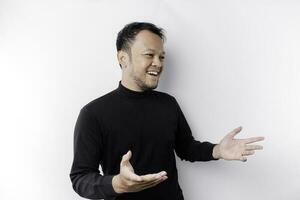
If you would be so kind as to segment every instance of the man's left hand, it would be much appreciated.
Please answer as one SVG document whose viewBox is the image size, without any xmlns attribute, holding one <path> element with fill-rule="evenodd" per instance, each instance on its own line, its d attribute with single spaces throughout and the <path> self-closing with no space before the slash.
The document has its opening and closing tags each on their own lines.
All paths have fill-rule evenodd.
<svg viewBox="0 0 300 200">
<path fill-rule="evenodd" d="M 251 144 L 253 143 L 264 140 L 264 137 L 254 137 L 243 139 L 237 139 L 233 138 L 242 130 L 242 127 L 238 127 L 229 133 L 222 139 L 220 143 L 215 146 L 213 150 L 213 157 L 217 159 L 234 160 L 247 161 L 247 156 L 253 155 L 255 152 L 255 150 L 259 150 L 263 149 L 263 145 L 255 145 Z"/>
</svg>

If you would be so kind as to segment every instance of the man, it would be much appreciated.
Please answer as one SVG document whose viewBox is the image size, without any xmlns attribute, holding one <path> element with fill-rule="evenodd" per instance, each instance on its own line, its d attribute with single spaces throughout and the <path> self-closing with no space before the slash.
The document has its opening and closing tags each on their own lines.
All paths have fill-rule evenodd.
<svg viewBox="0 0 300 200">
<path fill-rule="evenodd" d="M 74 159 L 70 175 L 74 190 L 81 196 L 90 199 L 102 199 L 109 200 L 113 199 L 124 200 L 183 200 L 184 198 L 179 184 L 174 151 L 181 160 L 196 161 L 205 161 L 222 159 L 246 161 L 246 157 L 253 154 L 255 150 L 262 149 L 262 145 L 255 145 L 251 143 L 263 140 L 263 136 L 245 139 L 235 139 L 234 136 L 241 131 L 241 127 L 236 128 L 222 139 L 218 145 L 208 142 L 201 142 L 194 139 L 189 126 L 179 105 L 174 97 L 169 94 L 153 90 L 157 87 L 164 65 L 164 37 L 163 30 L 150 23 L 135 22 L 127 25 L 119 32 L 117 40 L 117 56 L 122 72 L 122 79 L 116 89 L 90 102 L 81 109 L 76 123 L 74 135 Z M 99 174 L 99 163 L 102 167 L 103 175 Z"/>
</svg>

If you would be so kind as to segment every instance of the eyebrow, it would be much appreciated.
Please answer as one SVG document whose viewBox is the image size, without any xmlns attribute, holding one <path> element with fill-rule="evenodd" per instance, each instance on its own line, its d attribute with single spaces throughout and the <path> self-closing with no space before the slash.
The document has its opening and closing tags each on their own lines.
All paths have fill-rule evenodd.
<svg viewBox="0 0 300 200">
<path fill-rule="evenodd" d="M 155 50 L 150 48 L 144 50 L 147 51 L 154 51 L 155 53 Z M 165 55 L 165 51 L 163 51 L 162 54 Z"/>
</svg>

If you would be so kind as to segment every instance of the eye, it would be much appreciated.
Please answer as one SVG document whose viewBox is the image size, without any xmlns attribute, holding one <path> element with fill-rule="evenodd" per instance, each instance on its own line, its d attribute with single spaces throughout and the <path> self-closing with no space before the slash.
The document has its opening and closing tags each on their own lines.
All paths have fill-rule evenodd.
<svg viewBox="0 0 300 200">
<path fill-rule="evenodd" d="M 151 57 L 152 59 L 153 55 L 154 54 L 145 54 L 146 56 L 150 58 Z"/>
<path fill-rule="evenodd" d="M 163 56 L 161 56 L 160 59 L 163 60 L 166 58 Z"/>
</svg>

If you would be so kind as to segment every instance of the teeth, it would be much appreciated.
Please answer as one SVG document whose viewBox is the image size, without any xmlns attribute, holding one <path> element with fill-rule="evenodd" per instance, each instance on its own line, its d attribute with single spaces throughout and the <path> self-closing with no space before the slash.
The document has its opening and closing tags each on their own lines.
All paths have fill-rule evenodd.
<svg viewBox="0 0 300 200">
<path fill-rule="evenodd" d="M 149 71 L 146 73 L 153 75 L 158 75 L 158 72 L 153 71 Z"/>
</svg>

